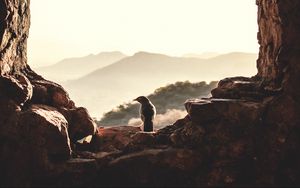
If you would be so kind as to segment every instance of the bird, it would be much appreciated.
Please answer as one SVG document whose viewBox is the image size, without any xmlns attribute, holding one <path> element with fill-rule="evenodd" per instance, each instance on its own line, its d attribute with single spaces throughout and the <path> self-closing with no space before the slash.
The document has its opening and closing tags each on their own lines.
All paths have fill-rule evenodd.
<svg viewBox="0 0 300 188">
<path fill-rule="evenodd" d="M 143 96 L 140 96 L 133 100 L 138 102 L 141 104 L 140 107 L 140 115 L 141 119 L 143 122 L 143 128 L 144 132 L 153 132 L 153 121 L 156 114 L 156 109 L 155 107 L 147 97 Z"/>
</svg>

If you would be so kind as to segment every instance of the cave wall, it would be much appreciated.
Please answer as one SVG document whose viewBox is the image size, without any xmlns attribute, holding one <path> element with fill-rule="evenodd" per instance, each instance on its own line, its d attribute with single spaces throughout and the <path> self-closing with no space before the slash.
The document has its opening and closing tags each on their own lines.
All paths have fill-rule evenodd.
<svg viewBox="0 0 300 188">
<path fill-rule="evenodd" d="M 261 181 L 267 184 L 299 185 L 299 159 L 300 155 L 297 148 L 300 147 L 299 137 L 300 133 L 300 87 L 299 89 L 300 76 L 300 1 L 296 0 L 257 0 L 258 10 L 258 24 L 259 26 L 258 39 L 260 46 L 259 57 L 257 61 L 258 77 L 264 82 L 266 87 L 271 90 L 275 90 L 279 91 L 267 106 L 264 116 L 264 122 L 263 135 L 259 142 L 265 147 L 261 151 L 261 158 L 265 159 L 259 164 L 262 178 Z"/>
<path fill-rule="evenodd" d="M 57 161 L 65 161 L 71 158 L 76 142 L 79 140 L 96 133 L 96 125 L 85 108 L 76 106 L 62 86 L 46 79 L 31 70 L 27 62 L 27 40 L 29 32 L 30 20 L 30 0 L 0 0 L 0 108 L 0 186 L 6 185 L 13 186 L 26 186 L 33 178 L 47 173 Z"/>
<path fill-rule="evenodd" d="M 258 22 L 259 28 L 258 37 L 258 41 L 260 45 L 259 53 L 259 57 L 257 61 L 258 77 L 264 80 L 270 89 L 285 89 L 285 91 L 291 93 L 297 86 L 299 79 L 298 72 L 299 68 L 300 37 L 299 35 L 300 31 L 300 1 L 296 0 L 257 0 L 256 2 L 258 6 Z"/>
<path fill-rule="evenodd" d="M 1 75 L 6 74 L 17 72 L 24 68 L 27 63 L 27 40 L 29 32 L 30 22 L 30 7 L 29 9 L 30 1 L 28 0 L 18 0 L 20 1 L 12 0 L 1 0 L 0 3 L 0 69 Z"/>
</svg>

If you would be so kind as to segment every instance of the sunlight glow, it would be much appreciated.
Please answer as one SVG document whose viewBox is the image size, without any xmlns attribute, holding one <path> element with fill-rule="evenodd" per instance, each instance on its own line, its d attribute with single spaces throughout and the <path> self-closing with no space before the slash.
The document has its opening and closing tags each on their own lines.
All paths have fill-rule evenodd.
<svg viewBox="0 0 300 188">
<path fill-rule="evenodd" d="M 29 64 L 32 66 L 41 66 L 55 63 L 67 57 L 73 57 L 84 56 L 92 53 L 96 54 L 102 51 L 121 51 L 129 56 L 138 51 L 146 51 L 176 56 L 180 56 L 186 53 L 217 52 L 224 53 L 233 51 L 258 52 L 258 46 L 256 38 L 257 28 L 256 16 L 257 12 L 257 8 L 254 0 L 31 0 L 31 26 L 28 44 L 29 48 L 28 54 L 29 58 Z"/>
</svg>

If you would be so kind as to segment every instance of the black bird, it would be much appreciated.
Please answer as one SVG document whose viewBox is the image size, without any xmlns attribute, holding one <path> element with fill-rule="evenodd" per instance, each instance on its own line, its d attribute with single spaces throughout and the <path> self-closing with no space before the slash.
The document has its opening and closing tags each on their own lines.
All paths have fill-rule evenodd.
<svg viewBox="0 0 300 188">
<path fill-rule="evenodd" d="M 147 132 L 152 132 L 153 130 L 153 120 L 156 114 L 156 109 L 155 107 L 147 97 L 143 96 L 140 96 L 137 98 L 133 100 L 136 101 L 140 103 L 141 104 L 140 111 L 140 116 L 143 122 L 144 131 Z"/>
</svg>

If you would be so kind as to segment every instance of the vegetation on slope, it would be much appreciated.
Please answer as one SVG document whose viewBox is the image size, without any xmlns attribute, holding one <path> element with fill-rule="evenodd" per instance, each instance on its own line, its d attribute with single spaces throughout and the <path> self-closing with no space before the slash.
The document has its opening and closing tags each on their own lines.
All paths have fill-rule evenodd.
<svg viewBox="0 0 300 188">
<path fill-rule="evenodd" d="M 174 84 L 170 84 L 164 87 L 161 87 L 155 90 L 154 93 L 147 96 L 156 107 L 157 114 L 165 114 L 169 110 L 184 110 L 184 103 L 187 99 L 194 98 L 208 97 L 210 95 L 210 91 L 218 85 L 216 81 L 211 82 L 208 84 L 205 82 L 192 83 L 188 81 L 183 82 L 177 82 Z M 127 124 L 131 118 L 138 118 L 139 114 L 139 103 L 125 103 L 118 106 L 114 109 L 104 114 L 102 119 L 98 122 L 97 122 L 99 126 L 107 126 Z"/>
</svg>

